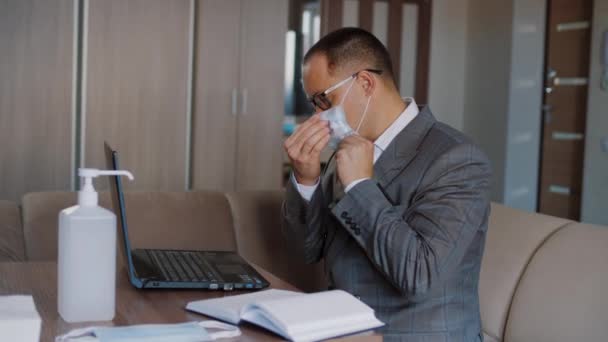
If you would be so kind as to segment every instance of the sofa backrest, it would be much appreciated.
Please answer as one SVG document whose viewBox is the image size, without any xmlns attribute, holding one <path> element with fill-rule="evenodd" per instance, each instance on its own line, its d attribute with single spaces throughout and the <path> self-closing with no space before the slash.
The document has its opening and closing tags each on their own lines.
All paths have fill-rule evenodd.
<svg viewBox="0 0 608 342">
<path fill-rule="evenodd" d="M 37 193 L 28 193 L 23 196 L 21 205 L 23 225 L 23 230 L 25 241 L 25 252 L 27 260 L 34 261 L 53 261 L 57 259 L 58 219 L 58 215 L 61 210 L 75 204 L 77 196 L 75 192 L 41 192 Z M 109 208 L 107 195 L 102 193 L 100 196 L 100 205 Z"/>
<path fill-rule="evenodd" d="M 604 227 L 573 223 L 556 232 L 538 249 L 521 278 L 512 302 L 505 332 L 505 342 L 527 342 L 608 341 L 608 229 Z"/>
<path fill-rule="evenodd" d="M 236 240 L 233 229 L 232 217 L 228 201 L 222 192 L 195 191 L 191 192 L 125 192 L 130 241 L 133 248 L 202 249 L 235 251 L 236 247 Z M 23 228 L 25 239 L 26 255 L 28 260 L 57 260 L 58 215 L 61 210 L 76 204 L 76 192 L 42 192 L 25 194 L 22 201 Z M 100 193 L 100 205 L 111 210 L 109 193 Z M 118 253 L 120 258 L 123 253 Z"/>
<path fill-rule="evenodd" d="M 480 307 L 485 341 L 502 341 L 510 307 L 513 295 L 526 268 L 536 251 L 551 235 L 571 222 L 567 220 L 544 215 L 530 213 L 506 207 L 502 205 L 493 203 L 482 262 L 479 287 Z"/>
<path fill-rule="evenodd" d="M 18 205 L 10 201 L 0 200 L 0 262 L 15 261 L 24 261 L 25 257 L 24 240 L 20 212 Z"/>
<path fill-rule="evenodd" d="M 284 193 L 279 192 L 250 191 L 252 192 L 227 193 L 231 205 L 238 248 L 239 253 L 248 260 L 262 267 L 282 279 L 304 291 L 312 292 L 327 289 L 327 282 L 324 275 L 322 263 L 314 265 L 307 265 L 289 251 L 281 227 L 281 210 Z"/>
</svg>

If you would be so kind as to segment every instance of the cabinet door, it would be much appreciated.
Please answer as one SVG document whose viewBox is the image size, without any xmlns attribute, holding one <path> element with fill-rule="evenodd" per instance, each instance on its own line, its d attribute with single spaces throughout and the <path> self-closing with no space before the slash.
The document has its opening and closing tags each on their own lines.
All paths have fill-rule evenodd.
<svg viewBox="0 0 608 342">
<path fill-rule="evenodd" d="M 84 44 L 86 48 L 84 77 L 86 93 L 83 100 L 86 104 L 83 116 L 85 131 L 85 165 L 106 168 L 102 142 L 107 139 L 119 152 L 121 159 L 121 167 L 132 171 L 136 177 L 134 182 L 125 182 L 126 186 L 137 189 L 178 191 L 185 189 L 186 179 L 187 88 L 188 80 L 190 0 L 89 0 L 85 21 L 89 25 L 85 28 Z"/>
<path fill-rule="evenodd" d="M 280 0 L 242 0 L 241 68 L 241 113 L 239 117 L 238 133 L 237 190 L 258 190 L 277 189 L 281 188 L 282 160 L 282 132 L 281 127 L 284 115 L 284 80 L 285 46 L 288 12 L 288 1 Z"/>
<path fill-rule="evenodd" d="M 72 95 L 73 39 L 74 5 L 71 0 L 10 0 L 0 2 L 0 199 L 18 201 L 24 193 L 32 191 L 70 190 L 71 157 L 73 151 L 72 140 L 73 119 L 71 107 Z"/>
<path fill-rule="evenodd" d="M 236 127 L 238 108 L 238 94 L 240 26 L 240 0 L 203 0 L 198 3 L 197 18 L 197 31 L 195 69 L 195 81 L 192 141 L 192 188 L 197 189 L 209 189 L 223 191 L 234 190 L 236 151 Z"/>
</svg>

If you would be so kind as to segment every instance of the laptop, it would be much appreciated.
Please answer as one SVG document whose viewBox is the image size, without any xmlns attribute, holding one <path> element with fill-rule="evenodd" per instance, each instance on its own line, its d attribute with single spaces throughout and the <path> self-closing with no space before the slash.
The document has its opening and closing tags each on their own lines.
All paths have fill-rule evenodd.
<svg viewBox="0 0 608 342">
<path fill-rule="evenodd" d="M 131 249 L 128 231 L 127 216 L 121 178 L 113 175 L 110 179 L 111 196 L 114 210 L 119 216 L 118 223 L 122 231 L 119 237 L 124 248 L 124 256 L 128 266 L 128 274 L 131 284 L 137 288 L 203 289 L 228 291 L 233 290 L 255 290 L 269 287 L 269 282 L 265 279 L 250 265 L 237 254 L 233 252 L 159 249 Z M 118 153 L 105 143 L 106 160 L 108 169 L 119 170 Z"/>
</svg>

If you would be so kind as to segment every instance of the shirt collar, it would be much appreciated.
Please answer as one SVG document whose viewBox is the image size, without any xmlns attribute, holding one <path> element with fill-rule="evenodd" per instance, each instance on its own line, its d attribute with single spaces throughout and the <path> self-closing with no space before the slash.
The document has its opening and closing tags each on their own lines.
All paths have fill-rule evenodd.
<svg viewBox="0 0 608 342">
<path fill-rule="evenodd" d="M 419 112 L 419 109 L 414 99 L 410 97 L 403 99 L 408 104 L 406 108 L 388 128 L 374 141 L 374 145 L 382 151 L 384 151 L 396 136 L 414 119 Z"/>
</svg>

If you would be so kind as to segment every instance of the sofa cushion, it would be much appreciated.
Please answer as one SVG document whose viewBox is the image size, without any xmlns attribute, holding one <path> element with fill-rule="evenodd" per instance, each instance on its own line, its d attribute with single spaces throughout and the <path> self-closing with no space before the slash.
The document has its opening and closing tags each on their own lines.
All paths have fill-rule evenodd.
<svg viewBox="0 0 608 342">
<path fill-rule="evenodd" d="M 194 192 L 125 192 L 125 199 L 129 232 L 132 248 L 202 249 L 236 251 L 236 241 L 233 230 L 229 203 L 223 194 L 215 192 L 196 191 Z M 76 193 L 66 192 L 27 193 L 23 199 L 23 217 L 27 256 L 29 260 L 57 260 L 57 233 L 58 213 L 63 209 L 76 203 Z M 100 205 L 110 209 L 109 193 L 100 193 Z M 117 254 L 122 260 L 122 253 Z M 122 246 L 118 246 L 121 252 Z"/>
<path fill-rule="evenodd" d="M 514 296 L 505 334 L 505 341 L 565 342 L 570 341 L 606 341 L 608 337 L 608 297 L 607 293 L 608 285 L 608 228 L 581 224 L 571 224 L 555 234 L 542 245 L 533 258 L 521 279 Z"/>
<path fill-rule="evenodd" d="M 484 333 L 498 341 L 502 340 L 508 312 L 513 294 L 522 274 L 537 248 L 553 233 L 571 222 L 563 219 L 521 211 L 493 203 L 481 269 L 479 289 L 481 314 Z"/>
<path fill-rule="evenodd" d="M 0 200 L 0 262 L 9 261 L 21 261 L 25 260 L 25 250 L 23 233 L 21 221 L 20 212 L 18 205 L 10 201 Z"/>
<path fill-rule="evenodd" d="M 57 259 L 58 214 L 63 209 L 71 206 L 75 204 L 77 200 L 77 196 L 75 192 L 40 192 L 25 194 L 22 199 L 22 211 L 23 229 L 25 242 L 26 258 L 30 261 L 52 261 Z M 100 194 L 100 201 L 104 207 L 108 208 L 107 196 Z"/>
<path fill-rule="evenodd" d="M 309 292 L 328 289 L 321 263 L 314 265 L 307 265 L 297 258 L 287 247 L 286 241 L 281 228 L 281 207 L 284 196 L 284 192 L 276 192 L 253 191 L 249 192 L 227 193 L 232 210 L 239 253 L 248 260 L 264 268 L 280 278 L 305 291 Z"/>
</svg>

